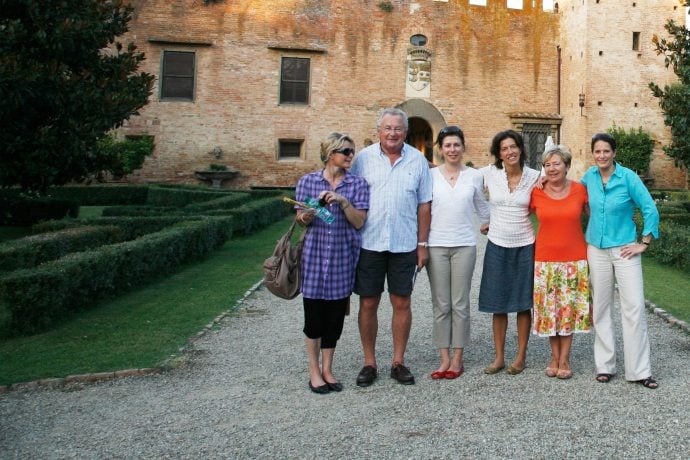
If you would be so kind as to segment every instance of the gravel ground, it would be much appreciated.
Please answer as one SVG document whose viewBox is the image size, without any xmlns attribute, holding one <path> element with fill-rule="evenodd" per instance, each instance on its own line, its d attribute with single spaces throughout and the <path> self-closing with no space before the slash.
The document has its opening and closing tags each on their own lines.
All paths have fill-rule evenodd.
<svg viewBox="0 0 690 460">
<path fill-rule="evenodd" d="M 654 391 L 625 381 L 621 373 L 607 385 L 594 381 L 592 334 L 576 335 L 571 362 L 575 376 L 566 382 L 543 376 L 549 355 L 548 340 L 532 336 L 526 371 L 519 375 L 484 375 L 483 368 L 493 359 L 490 316 L 477 312 L 474 288 L 471 344 L 465 351 L 465 374 L 456 380 L 432 381 L 429 374 L 437 364 L 437 355 L 430 345 L 432 316 L 427 276 L 421 273 L 413 297 L 414 320 L 406 358 L 418 381 L 414 386 L 401 386 L 387 376 L 391 353 L 390 304 L 381 303 L 378 349 L 379 379 L 369 388 L 358 388 L 353 384 L 362 362 L 356 319 L 357 299 L 353 296 L 353 315 L 349 316 L 336 354 L 335 372 L 345 386 L 344 392 L 325 395 L 311 394 L 307 387 L 306 357 L 303 348 L 301 298 L 282 302 L 261 288 L 249 297 L 242 308 L 195 342 L 185 365 L 164 374 L 120 379 L 76 387 L 11 392 L 0 395 L 0 458 L 358 458 L 560 458 L 689 458 L 690 335 L 649 314 L 653 371 L 661 387 Z M 514 318 L 512 314 L 507 348 L 509 361 L 515 350 Z M 622 364 L 622 344 L 618 335 L 619 364 Z M 478 286 L 479 271 L 475 272 L 474 286 Z M 481 243 L 477 269 L 481 268 Z"/>
</svg>

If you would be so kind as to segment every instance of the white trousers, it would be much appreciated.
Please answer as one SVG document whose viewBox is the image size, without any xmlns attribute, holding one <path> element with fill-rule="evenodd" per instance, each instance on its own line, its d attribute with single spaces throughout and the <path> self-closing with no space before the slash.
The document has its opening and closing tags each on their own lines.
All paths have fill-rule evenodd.
<svg viewBox="0 0 690 460">
<path fill-rule="evenodd" d="M 470 333 L 470 288 L 476 260 L 476 246 L 464 246 L 460 247 L 429 247 L 429 254 L 430 259 L 427 267 L 430 283 L 434 318 L 432 338 L 432 342 L 435 348 L 463 348 L 469 343 Z"/>
<path fill-rule="evenodd" d="M 595 333 L 594 356 L 597 373 L 616 374 L 615 339 L 611 312 L 614 301 L 615 284 L 617 284 L 619 293 L 624 352 L 625 378 L 630 381 L 640 380 L 651 376 L 650 349 L 645 311 L 641 256 L 637 255 L 629 259 L 621 258 L 620 247 L 601 249 L 588 244 L 588 256 L 593 304 L 593 316 Z"/>
</svg>

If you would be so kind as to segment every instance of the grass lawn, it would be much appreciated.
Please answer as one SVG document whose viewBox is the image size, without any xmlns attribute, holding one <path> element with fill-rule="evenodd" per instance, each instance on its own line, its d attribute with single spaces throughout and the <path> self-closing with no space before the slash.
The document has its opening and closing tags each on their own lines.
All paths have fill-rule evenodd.
<svg viewBox="0 0 690 460">
<path fill-rule="evenodd" d="M 101 217 L 103 209 L 107 206 L 80 206 L 79 211 L 79 218 L 96 218 Z"/>
<path fill-rule="evenodd" d="M 690 275 L 684 273 L 679 270 L 662 265 L 651 258 L 647 257 L 643 259 L 643 270 L 645 294 L 645 298 L 679 319 L 683 320 L 690 323 Z"/>
<path fill-rule="evenodd" d="M 207 259 L 184 267 L 177 272 L 142 288 L 107 302 L 94 309 L 80 313 L 51 331 L 27 337 L 0 338 L 0 384 L 5 384 L 77 374 L 156 366 L 162 362 L 220 313 L 232 307 L 245 292 L 263 276 L 261 262 L 271 254 L 276 241 L 287 229 L 289 222 L 287 218 L 250 236 L 235 237 Z"/>
<path fill-rule="evenodd" d="M 4 226 L 0 226 L 0 242 L 6 241 L 8 240 L 21 238 L 27 236 L 31 234 L 31 227 L 18 227 Z"/>
</svg>

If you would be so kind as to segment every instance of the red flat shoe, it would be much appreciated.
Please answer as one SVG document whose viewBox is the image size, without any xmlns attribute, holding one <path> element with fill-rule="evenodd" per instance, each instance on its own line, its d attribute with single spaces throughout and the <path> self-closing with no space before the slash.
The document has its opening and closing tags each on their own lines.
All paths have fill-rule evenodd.
<svg viewBox="0 0 690 460">
<path fill-rule="evenodd" d="M 431 373 L 431 378 L 435 380 L 442 379 L 444 379 L 446 375 L 446 371 L 435 371 Z"/>
<path fill-rule="evenodd" d="M 464 372 L 464 367 L 461 367 L 459 371 L 455 371 L 449 370 L 445 372 L 445 379 L 455 379 L 461 376 Z"/>
</svg>

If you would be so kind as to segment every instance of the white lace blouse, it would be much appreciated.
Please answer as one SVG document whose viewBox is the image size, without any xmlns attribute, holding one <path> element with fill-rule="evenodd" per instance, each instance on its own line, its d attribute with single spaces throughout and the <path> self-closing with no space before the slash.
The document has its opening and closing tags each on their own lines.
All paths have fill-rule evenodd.
<svg viewBox="0 0 690 460">
<path fill-rule="evenodd" d="M 480 169 L 484 179 L 484 187 L 488 189 L 490 210 L 490 225 L 488 237 L 491 242 L 499 246 L 511 248 L 524 246 L 534 243 L 535 239 L 532 223 L 529 218 L 529 206 L 532 190 L 541 173 L 524 165 L 522 176 L 518 185 L 512 193 L 509 189 L 507 175 L 505 169 L 499 169 L 493 164 Z"/>
</svg>

